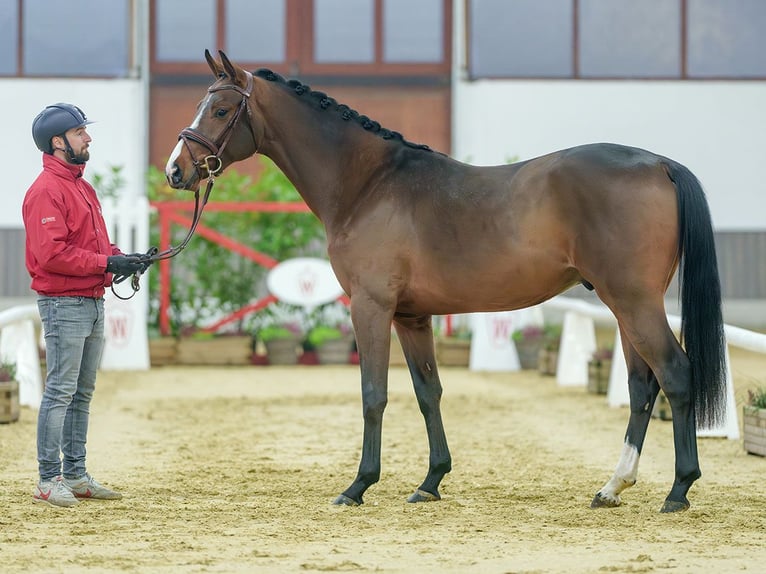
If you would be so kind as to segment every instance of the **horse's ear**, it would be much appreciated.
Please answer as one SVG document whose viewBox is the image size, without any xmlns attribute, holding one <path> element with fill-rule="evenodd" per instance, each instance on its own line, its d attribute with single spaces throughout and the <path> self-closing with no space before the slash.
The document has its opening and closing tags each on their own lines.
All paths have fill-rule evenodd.
<svg viewBox="0 0 766 574">
<path fill-rule="evenodd" d="M 217 62 L 216 62 L 208 50 L 206 48 L 205 53 L 205 57 L 210 68 L 214 76 L 218 77 L 222 71 L 221 65 Z"/>
<path fill-rule="evenodd" d="M 234 81 L 236 81 L 238 75 L 235 67 L 228 58 L 223 51 L 219 50 L 219 54 L 221 58 L 221 61 L 226 72 L 229 77 Z"/>
</svg>

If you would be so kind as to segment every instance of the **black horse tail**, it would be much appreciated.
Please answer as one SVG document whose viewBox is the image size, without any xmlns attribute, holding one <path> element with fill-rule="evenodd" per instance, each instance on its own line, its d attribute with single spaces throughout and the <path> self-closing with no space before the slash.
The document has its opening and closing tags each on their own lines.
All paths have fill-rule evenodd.
<svg viewBox="0 0 766 574">
<path fill-rule="evenodd" d="M 681 340 L 691 364 L 693 400 L 698 428 L 708 428 L 721 424 L 724 419 L 726 400 L 726 344 L 722 311 L 722 299 L 712 223 L 709 207 L 702 187 L 695 175 L 687 168 L 673 161 L 666 161 L 668 176 L 676 186 L 678 206 L 681 307 L 682 311 Z"/>
</svg>

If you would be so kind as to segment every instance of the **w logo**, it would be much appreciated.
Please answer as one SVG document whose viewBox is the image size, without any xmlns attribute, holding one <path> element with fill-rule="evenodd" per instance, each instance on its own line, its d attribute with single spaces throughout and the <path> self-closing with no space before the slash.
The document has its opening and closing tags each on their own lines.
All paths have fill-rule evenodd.
<svg viewBox="0 0 766 574">
<path fill-rule="evenodd" d="M 129 343 L 131 328 L 131 316 L 122 309 L 111 309 L 106 318 L 107 336 L 111 343 L 117 346 L 125 346 Z"/>
<path fill-rule="evenodd" d="M 488 328 L 489 336 L 492 346 L 497 347 L 503 347 L 508 345 L 510 340 L 512 329 L 513 319 L 507 314 L 500 315 L 492 314 L 488 317 L 489 323 Z"/>
<path fill-rule="evenodd" d="M 308 269 L 304 269 L 302 273 L 297 277 L 298 287 L 301 294 L 305 296 L 310 296 L 314 293 L 317 281 L 316 274 L 312 272 Z"/>
</svg>

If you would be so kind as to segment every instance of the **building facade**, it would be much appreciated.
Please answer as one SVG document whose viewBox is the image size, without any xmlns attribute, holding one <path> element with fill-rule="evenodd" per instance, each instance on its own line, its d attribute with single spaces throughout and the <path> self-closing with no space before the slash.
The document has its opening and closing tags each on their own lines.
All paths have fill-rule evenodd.
<svg viewBox="0 0 766 574">
<path fill-rule="evenodd" d="M 107 174 L 118 165 L 126 197 L 145 195 L 147 166 L 163 167 L 181 128 L 186 126 L 211 79 L 203 54 L 205 49 L 224 50 L 232 60 L 252 70 L 263 67 L 302 81 L 415 141 L 474 164 L 492 164 L 534 157 L 554 150 L 595 141 L 611 141 L 643 147 L 685 163 L 703 181 L 712 208 L 726 302 L 766 301 L 766 187 L 759 173 L 766 122 L 766 4 L 757 0 L 320 0 L 80 0 L 64 3 L 36 0 L 13 0 L 0 4 L 0 102 L 9 113 L 14 159 L 5 209 L 0 211 L 0 298 L 31 296 L 23 260 L 23 234 L 20 211 L 22 196 L 40 168 L 40 157 L 30 138 L 31 119 L 48 103 L 72 100 L 97 122 L 90 129 L 94 139 L 87 175 Z M 250 160 L 233 166 L 241 172 L 257 174 L 258 162 Z M 751 323 L 766 327 L 766 318 L 756 314 Z"/>
</svg>

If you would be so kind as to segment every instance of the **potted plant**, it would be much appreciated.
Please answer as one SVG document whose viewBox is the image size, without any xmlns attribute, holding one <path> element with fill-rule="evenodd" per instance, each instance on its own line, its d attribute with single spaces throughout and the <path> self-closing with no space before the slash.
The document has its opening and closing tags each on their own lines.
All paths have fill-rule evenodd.
<svg viewBox="0 0 766 574">
<path fill-rule="evenodd" d="M 672 421 L 672 411 L 666 396 L 661 389 L 659 392 L 652 411 L 652 417 L 655 418 L 666 421 Z"/>
<path fill-rule="evenodd" d="M 255 331 L 255 339 L 263 344 L 265 348 L 269 365 L 294 365 L 298 363 L 299 351 L 303 335 L 303 331 L 299 324 L 295 322 L 288 322 L 284 323 L 267 325 Z"/>
<path fill-rule="evenodd" d="M 539 325 L 528 325 L 513 331 L 511 338 L 515 345 L 519 360 L 522 369 L 538 369 L 539 355 L 543 345 L 544 328 Z"/>
<path fill-rule="evenodd" d="M 0 423 L 8 423 L 18 421 L 20 412 L 19 395 L 19 387 L 16 378 L 16 369 L 15 364 L 4 361 L 0 363 Z"/>
<path fill-rule="evenodd" d="M 466 321 L 456 321 L 448 336 L 440 329 L 436 331 L 435 344 L 436 361 L 443 366 L 449 366 L 468 367 L 470 359 L 470 352 L 472 333 L 470 326 Z"/>
<path fill-rule="evenodd" d="M 542 375 L 556 376 L 558 357 L 562 331 L 562 326 L 559 324 L 546 324 L 543 328 L 543 334 L 542 347 L 538 355 L 538 369 Z"/>
<path fill-rule="evenodd" d="M 603 346 L 598 348 L 594 351 L 588 364 L 588 379 L 587 390 L 592 393 L 603 394 L 607 393 L 613 354 L 612 348 L 607 346 Z"/>
<path fill-rule="evenodd" d="M 766 456 L 766 387 L 760 387 L 754 390 L 748 390 L 748 399 L 746 403 L 743 407 L 743 431 L 744 447 L 746 452 L 762 456 Z"/>
<path fill-rule="evenodd" d="M 348 307 L 337 301 L 321 306 L 312 312 L 308 319 L 312 325 L 308 330 L 304 344 L 304 349 L 316 352 L 318 364 L 349 364 L 350 360 L 354 338 Z"/>
<path fill-rule="evenodd" d="M 298 363 L 301 345 L 305 334 L 303 311 L 300 307 L 281 303 L 275 303 L 255 314 L 252 319 L 252 324 L 256 353 L 264 351 L 269 365 L 294 365 Z"/>
</svg>

